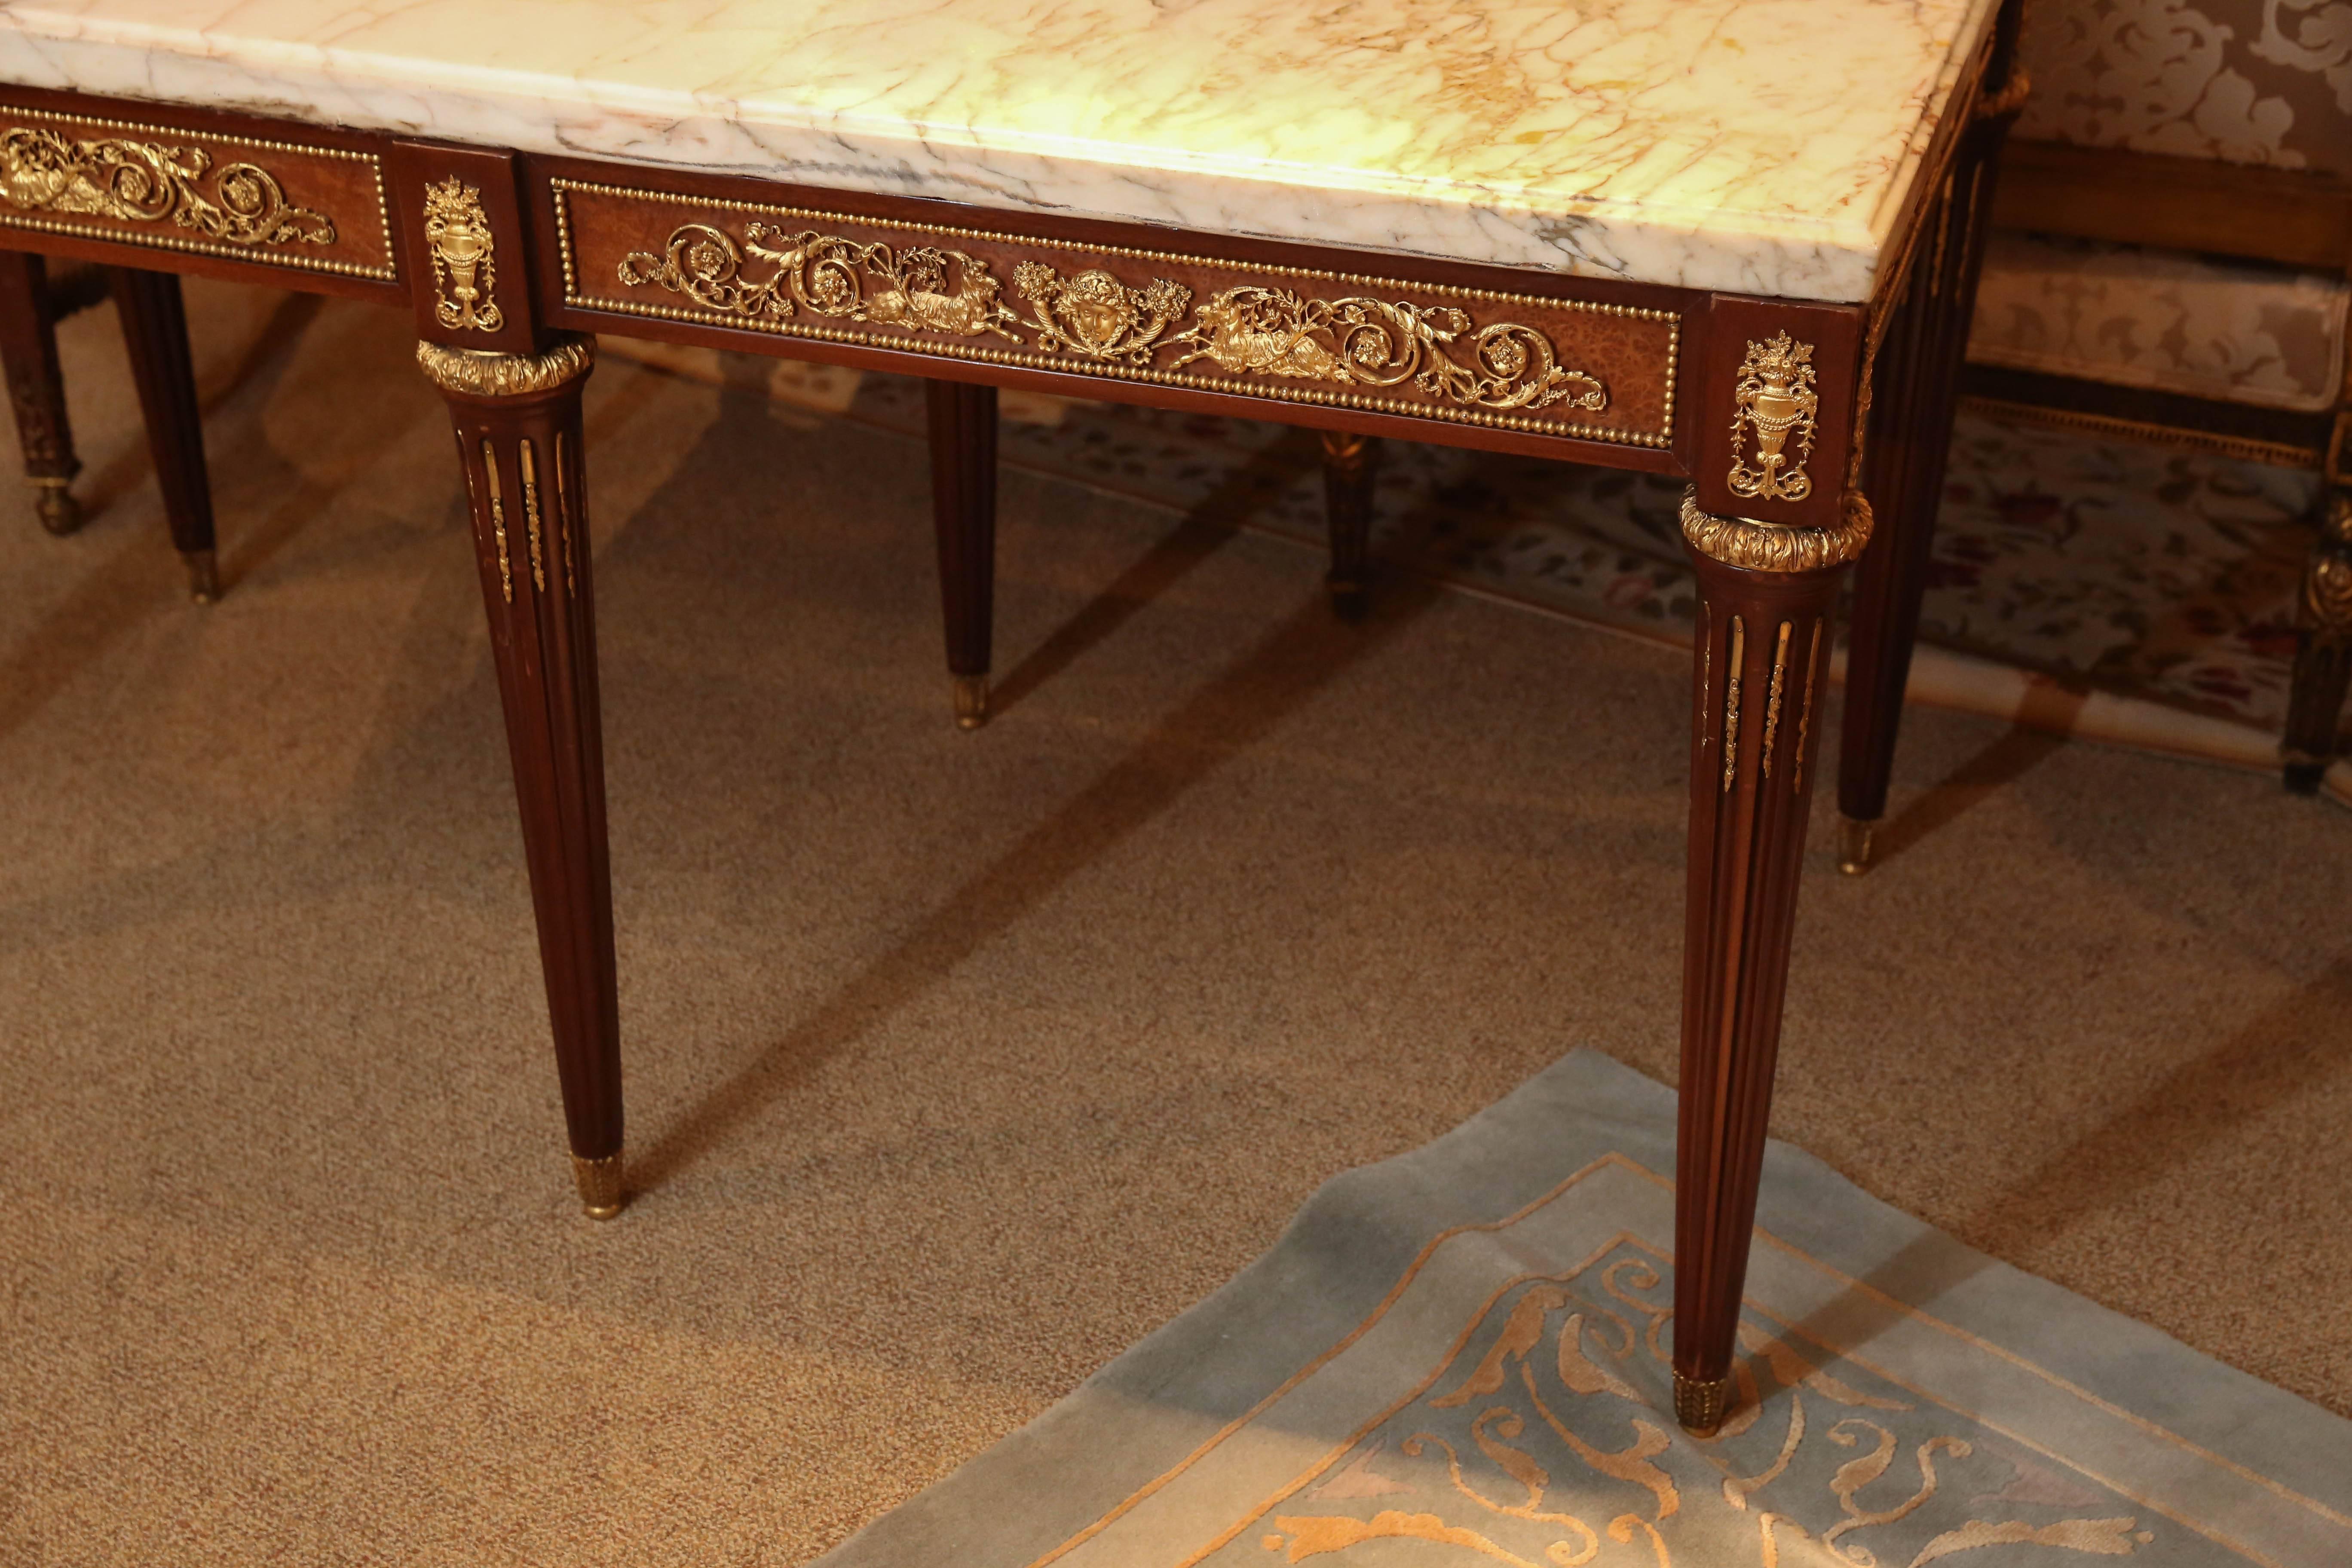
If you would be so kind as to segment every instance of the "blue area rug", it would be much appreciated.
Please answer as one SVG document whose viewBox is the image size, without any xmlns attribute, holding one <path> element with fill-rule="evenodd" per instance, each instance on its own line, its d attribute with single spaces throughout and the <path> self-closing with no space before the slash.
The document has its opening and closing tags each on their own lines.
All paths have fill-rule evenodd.
<svg viewBox="0 0 2352 1568">
<path fill-rule="evenodd" d="M 2352 1425 L 1958 1243 L 1876 1202 L 1806 1154 L 1770 1146 L 1743 1324 L 1738 1412 L 1717 1438 L 1693 1440 L 1670 1417 L 1673 1094 L 1596 1053 L 1577 1052 L 1454 1131 L 1417 1152 L 1339 1176 L 1310 1199 L 1273 1249 L 1223 1289 L 1118 1359 L 1039 1419 L 820 1560 L 825 1568 L 952 1563 L 957 1568 L 1244 1568 L 1318 1561 L 1334 1568 L 1514 1564 L 1525 1568 L 1920 1568 L 1937 1563 L 2011 1568 L 2119 1557 L 2152 1568 L 2337 1568 L 2352 1560 Z"/>
</svg>

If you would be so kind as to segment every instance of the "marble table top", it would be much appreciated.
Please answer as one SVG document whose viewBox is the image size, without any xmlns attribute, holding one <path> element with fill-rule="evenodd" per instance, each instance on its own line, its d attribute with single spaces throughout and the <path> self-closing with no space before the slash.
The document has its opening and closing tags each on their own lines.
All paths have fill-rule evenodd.
<svg viewBox="0 0 2352 1568">
<path fill-rule="evenodd" d="M 1866 300 L 1922 155 L 1997 0 L 0 0 L 0 79 L 540 152 L 770 176 L 814 184 L 1696 288 L 1837 301 Z"/>
</svg>

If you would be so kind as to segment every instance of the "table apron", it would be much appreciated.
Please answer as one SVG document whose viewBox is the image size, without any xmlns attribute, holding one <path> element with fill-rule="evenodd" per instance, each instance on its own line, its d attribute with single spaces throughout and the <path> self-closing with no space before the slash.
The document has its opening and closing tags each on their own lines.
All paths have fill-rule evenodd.
<svg viewBox="0 0 2352 1568">
<path fill-rule="evenodd" d="M 1500 447 L 1673 473 L 1685 316 L 1677 310 L 1423 280 L 1221 254 L 1213 237 L 1137 234 L 1145 245 L 1028 232 L 1019 215 L 950 208 L 957 221 L 876 216 L 795 189 L 786 200 L 751 200 L 674 189 L 634 169 L 628 184 L 547 174 L 532 179 L 529 204 L 541 216 L 541 276 L 561 286 L 541 307 L 547 324 L 580 331 L 633 332 L 772 353 L 1289 422 L 1370 429 L 1448 444 Z"/>
<path fill-rule="evenodd" d="M 269 286 L 404 300 L 381 148 L 368 139 L 302 126 L 240 120 L 149 104 L 97 103 L 21 89 L 0 89 L 0 246 L 158 270 L 191 272 Z"/>
<path fill-rule="evenodd" d="M 1667 474 L 1691 474 L 1698 439 L 1689 426 L 1710 299 L 1681 290 L 866 195 L 642 166 L 510 157 L 495 179 L 480 149 L 442 152 L 490 205 L 517 343 L 422 329 L 450 346 L 527 348 L 532 331 L 566 330 L 661 339 L 919 375 L 1349 430 Z M 436 144 L 206 110 L 18 88 L 0 89 L 0 247 L 383 302 L 429 306 L 427 216 L 405 198 Z"/>
</svg>

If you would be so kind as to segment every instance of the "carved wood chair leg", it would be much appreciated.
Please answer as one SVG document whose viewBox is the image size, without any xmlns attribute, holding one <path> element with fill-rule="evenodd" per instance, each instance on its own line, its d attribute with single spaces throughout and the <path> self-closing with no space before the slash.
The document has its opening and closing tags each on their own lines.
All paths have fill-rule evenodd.
<svg viewBox="0 0 2352 1568">
<path fill-rule="evenodd" d="M 116 301 L 172 537 L 187 567 L 192 595 L 198 604 L 211 603 L 219 595 L 215 529 L 199 407 L 178 275 L 122 268 L 108 268 L 109 289 Z"/>
<path fill-rule="evenodd" d="M 1849 631 L 1849 658 L 1840 742 L 1838 864 L 1846 875 L 1862 875 L 1871 865 L 1874 831 L 1885 812 L 1907 679 L 1923 603 L 1943 466 L 1940 455 L 1930 460 L 1923 442 L 1906 438 L 1914 429 L 1932 429 L 1936 391 L 1922 368 L 1934 358 L 1936 321 L 1916 299 L 1906 300 L 1891 324 L 1874 373 L 1875 393 L 1868 460 L 1874 492 L 1886 500 L 1876 536 L 1857 564 Z"/>
<path fill-rule="evenodd" d="M 1674 1373 L 1677 1419 L 1694 1432 L 1712 1433 L 1727 1414 L 1738 1316 L 1757 1200 L 1811 791 L 1823 752 L 1817 705 L 1825 690 L 1832 620 L 1841 566 L 1787 573 L 1745 569 L 1692 547 L 1702 601 L 1697 630 L 1678 1138 Z"/>
<path fill-rule="evenodd" d="M 946 647 L 958 725 L 974 731 L 987 722 L 992 658 L 998 391 L 992 386 L 936 380 L 927 382 L 935 525 Z"/>
<path fill-rule="evenodd" d="M 591 569 L 582 445 L 581 392 L 593 363 L 593 339 L 567 336 L 536 355 L 482 353 L 420 343 L 418 360 L 449 404 L 463 469 L 510 750 L 576 1186 L 588 1215 L 610 1218 L 622 1206 L 623 1103 Z"/>
<path fill-rule="evenodd" d="M 2013 108 L 1972 124 L 1921 235 L 1903 301 L 1881 347 L 1868 446 L 1870 494 L 1883 500 L 1877 541 L 1859 563 L 1853 607 L 1840 766 L 1840 868 L 1856 876 L 1870 867 L 1873 832 L 1885 811 L 1908 672 L 1916 637 L 1992 198 L 1998 155 L 2015 111 Z"/>
<path fill-rule="evenodd" d="M 2340 721 L 2348 686 L 2352 686 L 2352 487 L 2332 487 L 2322 496 L 2323 523 L 2305 574 L 2298 604 L 2299 640 L 2293 669 L 2289 708 L 2282 750 L 2285 787 L 2299 794 L 2315 794 L 2338 749 Z"/>
<path fill-rule="evenodd" d="M 74 449 L 50 308 L 45 258 L 33 253 L 0 252 L 0 368 L 5 371 L 20 439 L 26 479 L 34 489 L 37 512 L 45 530 L 58 536 L 74 532 L 83 521 L 79 508 L 68 487 L 81 467 Z"/>
<path fill-rule="evenodd" d="M 1329 552 L 1327 586 L 1335 610 L 1345 619 L 1360 619 L 1369 608 L 1369 542 L 1373 515 L 1373 488 L 1382 451 L 1380 437 L 1326 430 L 1322 435 Z"/>
</svg>

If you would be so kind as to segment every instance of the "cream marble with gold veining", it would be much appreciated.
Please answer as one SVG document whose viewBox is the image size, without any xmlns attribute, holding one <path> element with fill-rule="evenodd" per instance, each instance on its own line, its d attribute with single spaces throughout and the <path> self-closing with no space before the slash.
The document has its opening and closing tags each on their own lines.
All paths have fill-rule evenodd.
<svg viewBox="0 0 2352 1568">
<path fill-rule="evenodd" d="M 215 107 L 512 148 L 763 175 L 814 184 L 1701 288 L 1833 300 L 1865 300 L 1926 143 L 1995 6 L 1989 0 L 0 0 L 0 79 L 16 83 Z"/>
</svg>

